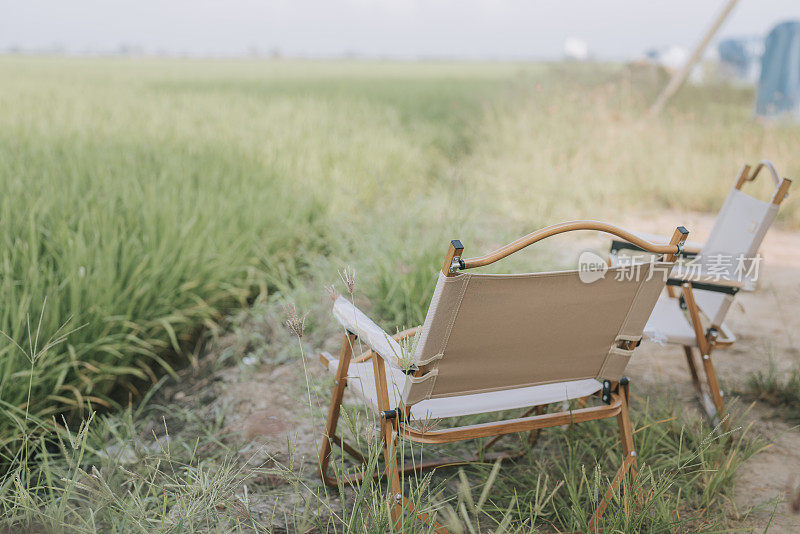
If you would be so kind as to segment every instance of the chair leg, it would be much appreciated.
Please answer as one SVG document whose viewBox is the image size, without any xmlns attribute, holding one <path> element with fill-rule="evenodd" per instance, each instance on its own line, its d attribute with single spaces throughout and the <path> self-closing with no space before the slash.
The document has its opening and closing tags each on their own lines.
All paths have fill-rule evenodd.
<svg viewBox="0 0 800 534">
<path fill-rule="evenodd" d="M 690 372 L 692 379 L 693 385 L 696 393 L 699 397 L 703 397 L 703 392 L 697 368 L 692 347 L 685 344 L 683 347 Z"/>
<path fill-rule="evenodd" d="M 356 338 L 354 334 L 348 332 L 344 337 L 340 353 L 340 357 L 332 393 L 326 425 L 322 439 L 319 458 L 319 469 L 321 478 L 326 485 L 337 486 L 337 480 L 327 474 L 332 449 L 331 445 L 332 441 L 341 441 L 336 435 L 336 431 L 340 414 L 341 404 L 347 380 L 347 374 L 352 353 L 352 347 Z M 353 448 L 353 452 L 348 450 L 349 454 L 358 453 Z M 352 449 L 348 444 L 347 448 Z"/>
<path fill-rule="evenodd" d="M 630 420 L 628 407 L 629 399 L 628 385 L 620 385 L 621 393 L 623 397 L 623 401 L 621 410 L 617 417 L 618 425 L 620 432 L 620 436 L 624 457 L 622 464 L 612 480 L 609 488 L 600 502 L 590 521 L 588 526 L 590 530 L 594 529 L 596 524 L 601 518 L 614 494 L 625 477 L 628 476 L 631 482 L 636 474 L 637 456 L 634 445 L 632 427 Z"/>
<path fill-rule="evenodd" d="M 713 346 L 709 346 L 708 350 L 709 354 L 701 355 L 701 358 L 706 379 L 704 384 L 700 378 L 694 354 L 693 348 L 689 346 L 684 346 L 684 350 L 692 378 L 694 388 L 699 401 L 701 405 L 714 425 L 719 424 L 719 416 L 724 412 L 724 402 L 710 353 Z"/>
<path fill-rule="evenodd" d="M 417 511 L 412 501 L 405 498 L 402 493 L 400 478 L 400 471 L 398 467 L 397 456 L 394 443 L 394 426 L 392 422 L 382 418 L 381 428 L 384 450 L 384 459 L 389 487 L 389 504 L 392 522 L 396 530 L 404 533 L 404 511 L 415 515 L 430 526 L 433 532 L 437 534 L 450 534 L 449 530 L 436 521 L 427 513 Z"/>
<path fill-rule="evenodd" d="M 724 405 L 715 370 L 711 361 L 711 354 L 715 346 L 715 338 L 704 332 L 699 309 L 695 299 L 691 283 L 685 282 L 682 286 L 682 292 L 695 334 L 696 339 L 704 369 L 711 402 L 708 402 L 708 395 L 702 395 L 703 405 L 714 425 L 718 424 L 720 416 L 724 410 Z M 693 357 L 690 364 L 694 364 Z"/>
<path fill-rule="evenodd" d="M 722 395 L 715 369 L 712 362 L 711 357 L 712 347 L 709 347 L 708 354 L 702 354 L 702 361 L 705 372 L 708 385 L 715 410 L 713 414 L 709 413 L 714 425 L 718 425 L 725 409 L 724 401 Z"/>
<path fill-rule="evenodd" d="M 384 453 L 385 473 L 388 480 L 389 492 L 389 505 L 393 525 L 398 529 L 402 531 L 403 519 L 402 514 L 404 498 L 401 491 L 400 477 L 395 448 L 394 429 L 391 421 L 382 418 L 380 422 Z"/>
</svg>

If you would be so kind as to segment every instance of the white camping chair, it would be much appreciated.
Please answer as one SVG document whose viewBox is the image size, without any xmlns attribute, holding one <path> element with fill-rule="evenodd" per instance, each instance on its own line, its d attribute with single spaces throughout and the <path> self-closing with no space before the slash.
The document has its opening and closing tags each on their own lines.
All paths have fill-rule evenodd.
<svg viewBox="0 0 800 534">
<path fill-rule="evenodd" d="M 412 504 L 401 495 L 398 464 L 394 452 L 394 434 L 415 442 L 436 444 L 485 437 L 497 438 L 503 435 L 617 416 L 621 435 L 623 463 L 591 521 L 602 515 L 611 494 L 637 461 L 628 414 L 628 388 L 623 373 L 688 231 L 679 226 L 668 244 L 656 245 L 616 227 L 603 223 L 584 221 L 560 224 L 539 230 L 483 257 L 463 260 L 461 242 L 453 241 L 446 256 L 410 366 L 399 361 L 399 339 L 413 334 L 410 330 L 391 337 L 342 296 L 334 302 L 333 316 L 347 330 L 338 360 L 325 353 L 320 359 L 336 378 L 320 455 L 320 473 L 326 484 L 337 485 L 337 479 L 326 474 L 333 443 L 358 460 L 365 461 L 361 454 L 335 434 L 343 395 L 346 386 L 379 416 L 383 441 L 386 472 L 390 484 L 392 517 L 396 525 L 402 525 L 403 512 L 413 512 Z M 598 230 L 616 235 L 663 257 L 657 262 L 610 268 L 604 277 L 584 284 L 579 270 L 508 275 L 474 274 L 463 271 L 488 265 L 548 236 L 580 229 Z M 409 421 L 490 413 L 518 408 L 530 408 L 522 417 L 436 430 L 420 430 L 408 425 Z M 545 414 L 547 405 L 594 395 L 601 397 L 601 405 Z M 353 345 L 357 337 L 370 349 L 363 356 L 352 358 Z M 443 463 L 408 466 L 403 472 Z M 343 479 L 350 482 L 361 480 L 355 473 Z M 435 523 L 438 533 L 445 530 Z"/>
<path fill-rule="evenodd" d="M 739 289 L 752 290 L 755 286 L 758 264 L 757 252 L 765 235 L 776 216 L 780 205 L 787 195 L 792 181 L 780 177 L 770 161 L 761 161 L 751 175 L 749 166 L 744 166 L 720 211 L 707 241 L 703 245 L 685 246 L 680 256 L 694 259 L 687 264 L 676 266 L 670 276 L 666 295 L 659 299 L 644 330 L 645 336 L 657 342 L 683 345 L 696 393 L 712 421 L 717 424 L 724 409 L 724 401 L 711 357 L 714 348 L 729 346 L 735 342 L 735 337 L 724 321 Z M 767 169 L 775 183 L 776 188 L 769 202 L 760 201 L 740 190 L 745 182 L 754 180 L 762 169 Z M 611 248 L 612 265 L 619 263 L 615 258 L 619 250 L 634 248 L 629 243 L 615 240 Z M 704 383 L 700 379 L 693 349 L 699 349 L 706 379 Z"/>
</svg>

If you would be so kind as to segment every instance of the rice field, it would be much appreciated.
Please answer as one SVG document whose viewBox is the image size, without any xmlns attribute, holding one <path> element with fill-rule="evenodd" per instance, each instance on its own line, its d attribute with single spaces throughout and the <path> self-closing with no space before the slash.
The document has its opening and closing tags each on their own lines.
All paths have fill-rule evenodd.
<svg viewBox="0 0 800 534">
<path fill-rule="evenodd" d="M 411 205 L 435 195 L 453 178 L 448 170 L 470 143 L 469 125 L 489 96 L 515 71 L 510 67 L 415 66 L 237 62 L 70 60 L 1 58 L 0 63 L 0 182 L 3 191 L 2 306 L 0 328 L 11 340 L 0 349 L 0 397 L 6 411 L 48 416 L 70 408 L 113 406 L 139 394 L 159 373 L 184 364 L 199 330 L 258 295 L 287 290 L 326 261 L 369 246 L 354 236 L 371 218 L 387 229 L 386 207 L 400 200 Z M 65 331 L 71 334 L 32 363 L 32 354 Z M 0 444 L 16 436 L 2 417 Z M 367 241 L 382 232 L 370 222 Z M 410 216 L 393 208 L 394 220 Z M 415 215 L 430 210 L 422 206 L 413 208 Z"/>
<path fill-rule="evenodd" d="M 20 463 L 20 442 L 45 438 L 56 421 L 78 421 L 92 410 L 115 410 L 138 401 L 161 376 L 195 363 L 205 332 L 225 316 L 254 303 L 296 301 L 301 308 L 313 307 L 343 265 L 354 265 L 375 316 L 391 324 L 410 325 L 422 322 L 433 281 L 431 277 L 449 240 L 458 237 L 477 253 L 547 224 L 570 219 L 621 219 L 621 212 L 663 208 L 715 211 L 741 164 L 768 157 L 788 176 L 800 176 L 800 128 L 752 121 L 752 90 L 715 86 L 685 87 L 658 120 L 641 120 L 664 77 L 645 69 L 611 65 L 336 62 L 295 61 L 29 58 L 0 56 L 0 303 L 0 447 L 4 468 Z M 557 251 L 546 245 L 543 253 L 518 259 L 540 267 L 559 262 Z M 781 212 L 779 224 L 800 228 L 800 207 L 792 201 Z"/>
</svg>

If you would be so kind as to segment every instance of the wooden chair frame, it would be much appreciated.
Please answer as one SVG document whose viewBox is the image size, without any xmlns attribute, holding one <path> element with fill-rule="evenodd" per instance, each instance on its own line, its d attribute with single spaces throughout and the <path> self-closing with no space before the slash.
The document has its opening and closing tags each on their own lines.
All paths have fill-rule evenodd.
<svg viewBox="0 0 800 534">
<path fill-rule="evenodd" d="M 722 325 L 712 324 L 704 326 L 701 312 L 692 290 L 696 289 L 720 292 L 734 295 L 740 290 L 745 289 L 744 284 L 734 281 L 721 279 L 692 277 L 691 279 L 679 278 L 669 278 L 667 292 L 670 297 L 676 299 L 676 304 L 687 310 L 695 336 L 703 371 L 702 379 L 695 355 L 695 346 L 683 345 L 684 352 L 695 392 L 700 403 L 710 420 L 715 426 L 724 420 L 725 408 L 724 395 L 721 389 L 712 358 L 712 354 L 716 348 L 726 348 L 734 344 L 734 340 L 720 336 Z M 740 191 L 745 183 L 754 181 L 762 169 L 767 169 L 775 185 L 775 189 L 771 198 L 771 204 L 779 205 L 788 195 L 791 180 L 780 177 L 773 164 L 767 160 L 762 160 L 751 173 L 750 165 L 744 165 L 740 171 L 734 188 Z M 685 247 L 680 256 L 689 257 L 694 256 L 701 252 L 701 248 L 693 249 Z M 617 241 L 611 250 L 631 248 Z"/>
<path fill-rule="evenodd" d="M 546 414 L 546 406 L 532 406 L 519 418 L 502 420 L 438 430 L 419 430 L 405 423 L 411 407 L 391 407 L 384 359 L 369 350 L 360 356 L 353 358 L 353 351 L 356 335 L 347 331 L 342 343 L 328 415 L 319 458 L 319 471 L 324 484 L 336 487 L 340 482 L 353 483 L 362 481 L 361 475 L 357 473 L 338 478 L 327 474 L 333 445 L 341 446 L 344 451 L 361 463 L 366 463 L 365 457 L 342 439 L 336 433 L 350 362 L 361 362 L 372 359 L 385 469 L 381 475 L 387 477 L 390 494 L 389 503 L 392 520 L 396 528 L 402 529 L 405 513 L 415 514 L 430 524 L 436 533 L 444 533 L 449 531 L 426 514 L 415 510 L 412 502 L 404 497 L 401 490 L 400 474 L 433 467 L 467 462 L 463 460 L 443 459 L 398 468 L 395 447 L 395 436 L 424 444 L 437 444 L 492 437 L 486 448 L 493 446 L 502 436 L 514 433 L 532 432 L 531 440 L 543 429 L 563 425 L 616 417 L 620 433 L 623 460 L 608 489 L 591 518 L 590 529 L 596 524 L 625 477 L 635 475 L 637 458 L 629 414 L 629 387 L 627 378 L 610 384 L 603 393 L 606 404 Z M 668 245 L 651 243 L 633 234 L 609 224 L 591 221 L 577 221 L 548 227 L 523 237 L 485 256 L 462 260 L 463 247 L 457 239 L 451 242 L 442 269 L 445 276 L 454 276 L 456 271 L 488 265 L 549 236 L 575 230 L 596 230 L 613 234 L 651 252 L 664 255 L 665 261 L 674 261 L 689 233 L 684 227 L 677 227 Z M 415 327 L 392 336 L 398 341 L 417 333 Z M 324 353 L 320 359 L 327 366 L 329 358 Z"/>
</svg>

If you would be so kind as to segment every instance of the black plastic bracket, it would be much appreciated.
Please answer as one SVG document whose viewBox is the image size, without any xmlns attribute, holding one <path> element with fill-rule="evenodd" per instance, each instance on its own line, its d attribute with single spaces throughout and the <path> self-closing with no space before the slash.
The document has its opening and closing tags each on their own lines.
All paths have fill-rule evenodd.
<svg viewBox="0 0 800 534">
<path fill-rule="evenodd" d="M 629 242 L 615 239 L 611 242 L 610 251 L 612 253 L 616 253 L 621 250 L 630 250 L 643 252 L 646 251 L 642 248 Z M 688 252 L 684 250 L 685 245 L 681 245 L 678 252 L 678 256 L 684 258 L 692 258 L 697 256 L 697 253 L 693 252 Z"/>
<path fill-rule="evenodd" d="M 611 386 L 611 382 L 608 380 L 603 380 L 602 385 L 601 399 L 607 405 L 611 403 L 611 395 L 612 391 Z M 627 386 L 630 382 L 629 378 L 624 376 L 620 378 L 620 379 L 617 387 L 613 390 L 613 393 L 619 393 L 619 386 Z"/>
<path fill-rule="evenodd" d="M 406 369 L 401 369 L 401 372 L 407 375 L 412 375 L 416 372 L 418 371 L 418 367 L 413 364 Z"/>
<path fill-rule="evenodd" d="M 607 380 L 603 380 L 602 394 L 601 398 L 606 404 L 610 404 L 611 400 L 611 383 Z"/>
<path fill-rule="evenodd" d="M 621 250 L 625 250 L 644 251 L 644 249 L 626 241 L 613 240 L 611 244 L 610 251 L 611 253 L 615 253 Z"/>
<path fill-rule="evenodd" d="M 403 411 L 398 408 L 394 409 L 381 412 L 381 418 L 388 420 L 398 419 L 403 422 Z"/>
<path fill-rule="evenodd" d="M 667 280 L 667 285 L 672 286 L 681 286 L 685 283 L 689 283 L 693 289 L 704 290 L 734 295 L 739 291 L 739 287 L 733 287 L 724 285 L 720 285 L 712 283 L 687 281 L 685 280 L 671 278 Z"/>
<path fill-rule="evenodd" d="M 719 335 L 719 333 L 718 329 L 713 327 L 709 327 L 706 331 L 706 337 L 707 339 L 716 340 Z"/>
</svg>

